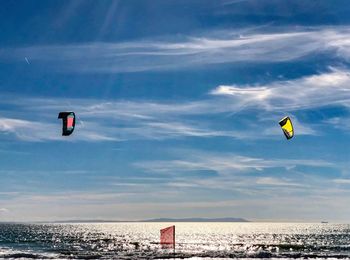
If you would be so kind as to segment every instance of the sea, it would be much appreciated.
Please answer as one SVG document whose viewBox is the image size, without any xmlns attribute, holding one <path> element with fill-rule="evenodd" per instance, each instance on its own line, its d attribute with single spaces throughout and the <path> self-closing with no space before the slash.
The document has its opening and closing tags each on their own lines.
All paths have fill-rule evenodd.
<svg viewBox="0 0 350 260">
<path fill-rule="evenodd" d="M 7 259 L 206 259 L 342 259 L 350 259 L 350 224 L 281 223 L 202 223 L 105 223 L 23 224 L 0 224 L 0 258 Z M 175 249 L 163 248 L 159 243 L 161 229 L 171 225 L 176 225 L 176 244 Z"/>
</svg>

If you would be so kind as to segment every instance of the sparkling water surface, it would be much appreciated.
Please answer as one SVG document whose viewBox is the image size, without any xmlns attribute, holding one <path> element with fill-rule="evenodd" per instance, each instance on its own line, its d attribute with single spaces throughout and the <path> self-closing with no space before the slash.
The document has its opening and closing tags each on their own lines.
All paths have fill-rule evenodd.
<svg viewBox="0 0 350 260">
<path fill-rule="evenodd" d="M 350 225 L 344 224 L 248 223 L 91 223 L 81 224 L 75 223 L 73 224 L 0 224 L 0 258 L 33 259 L 177 259 L 185 258 L 190 259 L 235 259 L 239 258 L 250 259 L 270 258 L 275 260 L 280 258 L 287 259 L 321 259 L 350 258 Z M 171 249 L 162 249 L 159 243 L 159 229 L 172 225 L 176 225 L 176 247 L 175 252 Z"/>
</svg>

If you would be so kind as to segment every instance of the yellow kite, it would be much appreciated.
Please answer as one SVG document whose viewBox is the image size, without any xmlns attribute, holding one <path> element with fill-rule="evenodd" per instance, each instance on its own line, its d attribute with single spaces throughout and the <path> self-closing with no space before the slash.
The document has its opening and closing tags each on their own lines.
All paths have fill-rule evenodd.
<svg viewBox="0 0 350 260">
<path fill-rule="evenodd" d="M 279 121 L 279 125 L 280 125 L 286 138 L 289 139 L 291 139 L 294 135 L 294 130 L 291 119 L 289 117 L 285 117 Z"/>
</svg>

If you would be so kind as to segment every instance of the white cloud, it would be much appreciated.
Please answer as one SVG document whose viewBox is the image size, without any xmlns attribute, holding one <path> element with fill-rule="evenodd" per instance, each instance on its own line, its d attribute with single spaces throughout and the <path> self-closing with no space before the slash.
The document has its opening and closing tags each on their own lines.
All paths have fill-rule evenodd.
<svg viewBox="0 0 350 260">
<path fill-rule="evenodd" d="M 0 214 L 4 213 L 8 213 L 10 211 L 6 208 L 0 208 Z"/>
<path fill-rule="evenodd" d="M 262 109 L 266 111 L 292 111 L 304 109 L 320 107 L 330 105 L 337 105 L 350 106 L 350 74 L 348 70 L 333 69 L 330 72 L 317 75 L 308 76 L 294 80 L 276 81 L 269 84 L 257 86 L 239 86 L 235 85 L 229 86 L 222 85 L 213 90 L 211 94 L 231 97 L 233 102 L 238 102 L 249 107 L 253 107 Z"/>
<path fill-rule="evenodd" d="M 299 30 L 291 27 L 278 31 L 266 33 L 257 31 L 247 31 L 246 35 L 241 35 L 241 31 L 222 31 L 220 37 L 212 32 L 208 32 L 198 37 L 185 37 L 181 40 L 167 41 L 168 40 L 150 41 L 145 40 L 119 43 L 110 43 L 100 42 L 71 45 L 37 46 L 14 49 L 3 49 L 2 56 L 15 56 L 19 58 L 27 57 L 33 61 L 41 62 L 58 70 L 69 71 L 113 73 L 118 72 L 131 72 L 155 70 L 169 70 L 211 64 L 245 62 L 279 62 L 295 60 L 313 54 L 331 53 L 339 59 L 350 59 L 350 41 L 348 40 L 350 33 L 349 27 L 325 27 L 303 28 Z"/>
<path fill-rule="evenodd" d="M 271 177 L 261 177 L 256 179 L 256 184 L 260 185 L 277 186 L 289 186 L 300 187 L 304 187 L 306 186 L 299 183 L 296 183 L 292 181 L 284 179 L 280 179 Z"/>
<path fill-rule="evenodd" d="M 115 137 L 108 136 L 103 133 L 96 132 L 94 129 L 97 129 L 95 124 L 88 124 L 85 129 L 84 127 L 81 129 L 79 135 L 74 135 L 74 132 L 69 139 L 61 136 L 61 126 L 59 121 L 55 124 L 44 122 L 30 121 L 26 120 L 9 118 L 0 118 L 0 133 L 7 134 L 11 134 L 15 135 L 19 139 L 25 141 L 43 141 L 47 140 L 64 141 L 68 140 L 71 141 L 77 140 L 90 141 L 115 141 L 119 140 Z M 103 126 L 99 128 L 103 128 Z"/>
<path fill-rule="evenodd" d="M 38 141 L 47 139 L 52 140 L 58 139 L 58 135 L 56 133 L 52 124 L 37 122 L 33 122 L 25 120 L 16 119 L 8 118 L 0 118 L 0 132 L 6 133 L 10 133 L 16 135 L 19 139 L 27 141 Z"/>
<path fill-rule="evenodd" d="M 271 159 L 250 157 L 232 154 L 223 154 L 207 153 L 196 151 L 187 152 L 185 153 L 189 156 L 185 159 L 152 161 L 136 162 L 134 165 L 147 171 L 155 173 L 171 173 L 175 174 L 182 172 L 204 170 L 212 170 L 226 176 L 237 173 L 257 170 L 258 171 L 271 168 L 281 168 L 290 169 L 298 165 L 320 167 L 331 167 L 333 164 L 320 160 L 308 160 L 286 159 Z"/>
<path fill-rule="evenodd" d="M 350 127 L 349 116 L 345 115 L 342 117 L 334 117 L 324 120 L 323 123 L 330 125 L 335 128 L 344 131 L 349 131 Z"/>
<path fill-rule="evenodd" d="M 333 182 L 339 184 L 350 184 L 350 179 L 334 179 Z"/>
</svg>

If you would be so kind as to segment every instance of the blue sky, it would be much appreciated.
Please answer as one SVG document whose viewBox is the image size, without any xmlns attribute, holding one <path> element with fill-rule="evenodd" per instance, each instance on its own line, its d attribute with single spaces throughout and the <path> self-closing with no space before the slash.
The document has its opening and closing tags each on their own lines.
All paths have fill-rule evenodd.
<svg viewBox="0 0 350 260">
<path fill-rule="evenodd" d="M 158 217 L 220 217 L 231 216 L 263 221 L 348 221 L 350 213 L 349 133 L 350 129 L 350 22 L 348 1 L 265 1 L 261 0 L 181 1 L 101 1 L 27 1 L 3 1 L 0 11 L 0 221 L 28 221 L 78 219 L 140 219 Z M 69 137 L 61 137 L 61 121 L 56 118 L 59 111 L 75 111 L 78 116 L 75 132 Z M 278 124 L 279 119 L 287 115 L 291 117 L 295 126 L 296 137 L 287 142 Z"/>
</svg>

